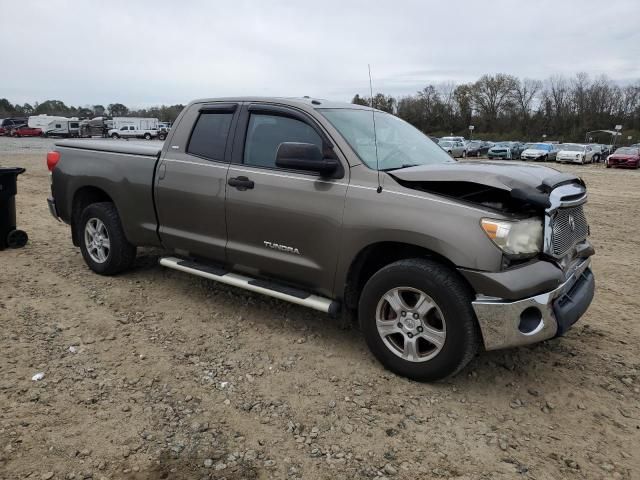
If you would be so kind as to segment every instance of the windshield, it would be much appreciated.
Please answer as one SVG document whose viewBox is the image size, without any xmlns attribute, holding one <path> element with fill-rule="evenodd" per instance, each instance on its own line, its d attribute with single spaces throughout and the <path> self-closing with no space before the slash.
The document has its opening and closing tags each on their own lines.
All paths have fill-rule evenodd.
<svg viewBox="0 0 640 480">
<path fill-rule="evenodd" d="M 638 155 L 639 154 L 639 150 L 635 148 L 625 147 L 617 149 L 615 153 L 618 154 L 634 155 Z"/>
<path fill-rule="evenodd" d="M 567 151 L 576 151 L 580 152 L 584 150 L 585 148 L 584 146 L 580 145 L 572 145 L 568 144 L 562 146 L 562 150 Z"/>
<path fill-rule="evenodd" d="M 375 111 L 375 122 L 377 142 L 377 160 L 376 156 L 376 144 L 374 140 L 373 116 L 371 110 L 357 109 L 318 109 L 339 132 L 345 139 L 363 162 L 370 168 L 375 170 L 378 163 L 380 170 L 389 170 L 412 166 L 431 164 L 450 163 L 455 161 L 437 144 L 421 132 L 406 122 L 390 114 Z"/>
</svg>

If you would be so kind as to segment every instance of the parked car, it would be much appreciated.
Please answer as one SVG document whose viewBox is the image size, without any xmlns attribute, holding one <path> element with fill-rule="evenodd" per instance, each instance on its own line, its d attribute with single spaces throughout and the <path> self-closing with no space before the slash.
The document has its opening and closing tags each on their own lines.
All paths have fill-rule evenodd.
<svg viewBox="0 0 640 480">
<path fill-rule="evenodd" d="M 588 145 L 592 147 L 594 153 L 593 154 L 593 162 L 599 162 L 604 156 L 603 152 L 604 148 L 605 147 L 601 144 L 592 143 L 588 144 Z"/>
<path fill-rule="evenodd" d="M 305 306 L 332 315 L 343 314 L 357 317 L 370 350 L 390 371 L 418 380 L 435 380 L 458 372 L 473 358 L 481 345 L 488 350 L 534 343 L 564 334 L 586 312 L 595 292 L 585 206 L 587 190 L 581 178 L 541 166 L 454 161 L 420 131 L 395 116 L 363 106 L 312 99 L 230 98 L 193 101 L 182 111 L 165 144 L 125 144 L 102 140 L 61 140 L 46 157 L 51 176 L 50 212 L 71 226 L 71 237 L 90 269 L 101 275 L 113 275 L 133 267 L 137 246 L 155 246 L 166 250 L 159 264 L 181 272 L 172 277 L 194 275 Z"/>
<path fill-rule="evenodd" d="M 606 167 L 609 168 L 613 167 L 620 168 L 640 168 L 640 147 L 635 147 L 620 147 L 612 154 L 607 157 L 606 162 Z"/>
<path fill-rule="evenodd" d="M 545 143 L 531 143 L 525 145 L 521 157 L 522 160 L 545 161 L 552 161 L 556 159 L 558 150 L 556 145 Z"/>
<path fill-rule="evenodd" d="M 560 163 L 578 163 L 582 164 L 594 162 L 594 157 L 596 153 L 594 149 L 591 145 L 575 144 L 562 144 L 555 160 Z"/>
<path fill-rule="evenodd" d="M 489 159 L 519 159 L 524 147 L 521 143 L 517 142 L 510 141 L 506 142 L 498 142 L 486 152 Z"/>
<path fill-rule="evenodd" d="M 480 141 L 468 141 L 465 146 L 466 154 L 467 157 L 478 157 L 482 155 L 483 143 Z"/>
<path fill-rule="evenodd" d="M 149 140 L 158 136 L 159 131 L 153 129 L 145 130 L 139 129 L 133 125 L 126 125 L 116 129 L 110 129 L 108 132 L 108 136 L 114 139 L 125 138 L 143 138 Z"/>
<path fill-rule="evenodd" d="M 437 144 L 450 155 L 455 158 L 462 157 L 466 157 L 466 150 L 465 145 L 461 142 L 457 141 L 439 140 L 441 141 Z"/>
<path fill-rule="evenodd" d="M 27 125 L 23 125 L 12 128 L 11 132 L 11 136 L 18 137 L 34 137 L 41 136 L 44 134 L 40 128 L 30 127 Z"/>
<path fill-rule="evenodd" d="M 460 142 L 464 144 L 468 143 L 464 136 L 446 136 L 439 139 L 442 141 L 449 141 Z"/>
<path fill-rule="evenodd" d="M 19 118 L 8 118 L 0 120 L 0 131 L 2 135 L 11 135 L 12 130 L 17 127 L 27 124 L 27 118 Z"/>
</svg>

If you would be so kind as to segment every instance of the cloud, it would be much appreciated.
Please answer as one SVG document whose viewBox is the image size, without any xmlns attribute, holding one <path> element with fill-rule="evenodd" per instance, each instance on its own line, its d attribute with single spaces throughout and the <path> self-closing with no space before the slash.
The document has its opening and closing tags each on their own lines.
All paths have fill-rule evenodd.
<svg viewBox="0 0 640 480">
<path fill-rule="evenodd" d="M 75 105 L 121 102 L 133 106 L 186 102 L 193 98 L 238 95 L 314 96 L 347 101 L 357 92 L 368 92 L 367 63 L 372 65 L 375 90 L 394 95 L 412 94 L 428 83 L 473 81 L 484 73 L 504 72 L 524 77 L 543 78 L 557 74 L 572 75 L 580 71 L 624 81 L 640 78 L 640 30 L 634 18 L 640 18 L 640 4 L 635 0 L 618 0 L 604 7 L 594 0 L 536 1 L 515 0 L 432 2 L 398 0 L 391 2 L 325 0 L 321 2 L 293 1 L 141 1 L 79 2 L 64 0 L 53 2 L 32 0 L 28 2 L 5 2 L 0 19 L 0 96 L 21 103 L 56 98 Z"/>
</svg>

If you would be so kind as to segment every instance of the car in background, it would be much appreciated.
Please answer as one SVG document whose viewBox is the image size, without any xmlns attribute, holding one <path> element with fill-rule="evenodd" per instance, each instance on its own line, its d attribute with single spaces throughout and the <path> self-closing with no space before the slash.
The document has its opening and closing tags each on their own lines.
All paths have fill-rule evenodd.
<svg viewBox="0 0 640 480">
<path fill-rule="evenodd" d="M 479 140 L 471 140 L 466 143 L 467 156 L 473 156 L 477 157 L 486 155 L 489 149 L 494 145 L 493 143 Z"/>
<path fill-rule="evenodd" d="M 27 125 L 21 125 L 15 127 L 11 129 L 10 135 L 16 137 L 33 137 L 42 136 L 43 132 L 40 128 L 30 127 Z"/>
<path fill-rule="evenodd" d="M 482 144 L 482 142 L 478 141 L 468 141 L 465 146 L 466 154 L 467 157 L 477 157 L 481 156 Z"/>
<path fill-rule="evenodd" d="M 521 160 L 546 161 L 555 160 L 558 151 L 556 145 L 547 143 L 529 143 L 524 146 L 524 149 L 521 155 Z"/>
<path fill-rule="evenodd" d="M 620 147 L 612 154 L 607 157 L 606 162 L 606 168 L 616 167 L 617 168 L 633 168 L 637 169 L 640 168 L 640 146 L 633 146 L 629 147 Z"/>
<path fill-rule="evenodd" d="M 524 145 L 518 142 L 509 141 L 505 142 L 500 142 L 496 143 L 493 147 L 489 148 L 487 155 L 489 159 L 519 159 L 521 154 L 523 150 Z"/>
<path fill-rule="evenodd" d="M 604 145 L 600 144 L 592 143 L 589 144 L 589 146 L 591 146 L 594 152 L 593 158 L 593 162 L 598 162 L 605 156 L 604 151 Z"/>
<path fill-rule="evenodd" d="M 159 133 L 158 129 L 141 129 L 134 125 L 124 125 L 117 129 L 110 129 L 107 135 L 113 139 L 126 138 L 143 138 L 147 140 L 158 137 Z"/>
<path fill-rule="evenodd" d="M 455 158 L 462 157 L 462 158 L 466 157 L 466 151 L 465 146 L 462 142 L 443 140 L 441 139 L 438 144 L 439 146 L 453 157 Z"/>
<path fill-rule="evenodd" d="M 12 130 L 17 127 L 27 124 L 27 118 L 6 118 L 0 120 L 0 135 L 11 135 Z"/>
<path fill-rule="evenodd" d="M 447 137 L 443 137 L 439 140 L 445 141 L 449 141 L 460 142 L 466 145 L 467 141 L 464 137 L 460 136 L 445 136 Z"/>
<path fill-rule="evenodd" d="M 593 163 L 596 152 L 593 146 L 580 144 L 562 144 L 556 156 L 556 162 L 563 163 L 577 163 L 582 164 L 589 163 Z"/>
</svg>

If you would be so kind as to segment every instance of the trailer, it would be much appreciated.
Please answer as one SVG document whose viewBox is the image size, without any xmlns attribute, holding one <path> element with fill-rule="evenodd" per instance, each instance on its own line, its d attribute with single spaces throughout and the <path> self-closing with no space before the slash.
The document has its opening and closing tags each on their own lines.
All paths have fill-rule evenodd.
<svg viewBox="0 0 640 480">
<path fill-rule="evenodd" d="M 43 131 L 43 135 L 53 137 L 78 137 L 80 133 L 80 121 L 76 118 L 70 118 L 58 116 L 40 115 L 29 117 L 27 123 L 30 128 L 38 128 Z"/>
</svg>

